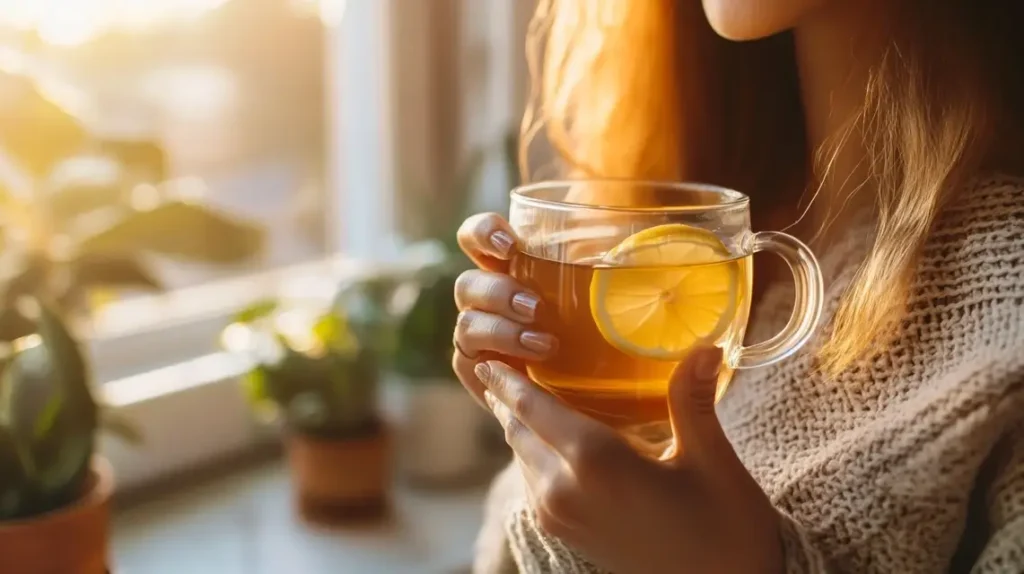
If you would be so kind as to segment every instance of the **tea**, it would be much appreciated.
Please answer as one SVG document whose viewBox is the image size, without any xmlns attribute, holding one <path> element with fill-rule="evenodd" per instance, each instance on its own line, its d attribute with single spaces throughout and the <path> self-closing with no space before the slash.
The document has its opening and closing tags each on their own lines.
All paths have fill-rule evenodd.
<svg viewBox="0 0 1024 574">
<path fill-rule="evenodd" d="M 570 263 L 554 261 L 527 254 L 518 254 L 512 262 L 511 274 L 525 286 L 539 294 L 543 301 L 534 328 L 555 335 L 559 341 L 558 351 L 552 359 L 528 364 L 528 373 L 532 379 L 575 409 L 607 424 L 628 435 L 642 433 L 651 428 L 664 427 L 668 417 L 667 393 L 668 380 L 678 361 L 645 357 L 622 350 L 622 346 L 609 341 L 595 320 L 592 308 L 592 285 L 596 271 L 605 275 L 604 280 L 625 279 L 628 272 L 631 280 L 656 283 L 661 278 L 684 271 L 688 274 L 719 271 L 730 265 L 729 272 L 736 282 L 733 301 L 724 328 L 716 330 L 715 344 L 727 351 L 741 345 L 749 310 L 752 273 L 750 257 L 744 256 L 708 263 L 682 266 L 602 267 L 601 258 Z M 723 367 L 718 384 L 718 396 L 723 392 L 732 375 L 732 369 Z M 706 313 L 699 305 L 693 308 L 693 313 Z"/>
</svg>

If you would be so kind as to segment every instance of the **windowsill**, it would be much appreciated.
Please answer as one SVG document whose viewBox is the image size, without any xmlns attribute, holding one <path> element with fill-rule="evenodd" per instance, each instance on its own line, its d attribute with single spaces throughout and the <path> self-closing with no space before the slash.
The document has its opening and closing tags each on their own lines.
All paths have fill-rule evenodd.
<svg viewBox="0 0 1024 574">
<path fill-rule="evenodd" d="M 158 574 L 186 572 L 197 574 L 267 574 L 283 572 L 385 572 L 393 573 L 469 572 L 486 489 L 482 486 L 457 491 L 431 492 L 418 491 L 396 483 L 392 516 L 383 523 L 352 530 L 326 531 L 307 526 L 295 517 L 287 475 L 281 462 L 272 461 L 250 465 L 228 475 L 190 486 L 157 499 L 144 501 L 116 513 L 113 526 L 114 572 Z"/>
<path fill-rule="evenodd" d="M 218 282 L 151 297 L 135 299 L 112 305 L 97 317 L 95 334 L 87 343 L 101 395 L 137 426 L 145 441 L 141 446 L 129 446 L 104 436 L 100 447 L 114 466 L 120 490 L 134 490 L 189 469 L 214 463 L 276 440 L 275 430 L 254 420 L 237 379 L 248 367 L 246 360 L 218 350 L 219 334 L 237 310 L 252 302 L 269 297 L 329 298 L 341 282 L 385 265 L 392 270 L 418 266 L 429 260 L 430 252 L 413 251 L 404 258 L 385 263 L 368 264 L 341 257 Z M 389 409 L 386 397 L 382 408 Z"/>
</svg>

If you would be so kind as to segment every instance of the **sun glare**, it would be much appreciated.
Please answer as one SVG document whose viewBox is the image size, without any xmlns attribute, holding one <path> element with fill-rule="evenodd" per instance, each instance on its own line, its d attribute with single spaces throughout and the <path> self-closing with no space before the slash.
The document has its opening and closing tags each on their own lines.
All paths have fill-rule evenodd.
<svg viewBox="0 0 1024 574">
<path fill-rule="evenodd" d="M 228 0 L 0 0 L 0 27 L 11 27 L 21 29 L 35 29 L 43 40 L 51 44 L 61 46 L 72 46 L 85 43 L 100 33 L 112 29 L 140 30 L 157 23 L 196 16 L 215 8 Z"/>
</svg>

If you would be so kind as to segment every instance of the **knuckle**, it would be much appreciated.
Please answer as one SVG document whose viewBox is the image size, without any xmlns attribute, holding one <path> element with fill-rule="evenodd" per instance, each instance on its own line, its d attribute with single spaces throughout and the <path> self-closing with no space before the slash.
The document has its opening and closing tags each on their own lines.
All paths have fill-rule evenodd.
<svg viewBox="0 0 1024 574">
<path fill-rule="evenodd" d="M 473 322 L 475 312 L 469 310 L 459 312 L 456 321 L 454 335 L 456 339 L 464 340 L 468 335 Z"/>
<path fill-rule="evenodd" d="M 518 338 L 521 328 L 513 322 L 496 315 L 489 313 L 470 309 L 460 313 L 456 322 L 454 338 L 463 350 L 473 352 L 484 350 L 513 355 L 519 350 Z"/>
<path fill-rule="evenodd" d="M 476 330 L 481 336 L 493 341 L 501 339 L 501 335 L 507 330 L 506 326 L 503 320 L 492 315 L 482 315 L 476 323 Z"/>
<path fill-rule="evenodd" d="M 511 296 L 513 280 L 508 275 L 490 275 L 487 280 L 480 283 L 480 294 L 482 299 L 494 302 L 503 302 Z"/>
<path fill-rule="evenodd" d="M 471 292 L 473 282 L 476 275 L 475 270 L 469 270 L 461 273 L 456 279 L 454 287 L 454 295 L 457 302 L 465 299 Z"/>
<path fill-rule="evenodd" d="M 504 428 L 505 442 L 511 447 L 515 447 L 521 439 L 525 428 L 520 421 L 513 418 L 505 422 Z"/>
<path fill-rule="evenodd" d="M 604 433 L 592 431 L 581 436 L 573 448 L 569 449 L 566 455 L 567 461 L 577 474 L 583 477 L 600 476 L 615 465 L 608 462 L 618 454 L 617 443 Z"/>
<path fill-rule="evenodd" d="M 528 419 L 532 414 L 534 403 L 529 394 L 514 388 L 508 390 L 508 404 L 510 409 L 516 418 L 521 419 Z"/>
</svg>

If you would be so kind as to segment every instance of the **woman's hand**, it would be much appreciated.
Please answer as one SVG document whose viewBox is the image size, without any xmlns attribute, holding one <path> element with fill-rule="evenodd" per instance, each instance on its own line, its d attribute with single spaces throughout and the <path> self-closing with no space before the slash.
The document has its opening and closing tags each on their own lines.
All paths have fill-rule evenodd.
<svg viewBox="0 0 1024 574">
<path fill-rule="evenodd" d="M 506 439 L 516 453 L 541 528 L 568 544 L 596 565 L 617 574 L 674 572 L 769 573 L 782 572 L 783 562 L 778 515 L 768 499 L 738 459 L 716 419 L 714 396 L 722 351 L 713 347 L 697 349 L 673 374 L 669 396 L 671 423 L 677 448 L 667 460 L 653 460 L 634 452 L 614 430 L 573 410 L 504 363 L 494 360 L 479 363 L 474 370 L 485 389 L 485 399 L 505 430 Z"/>
<path fill-rule="evenodd" d="M 529 329 L 540 300 L 506 274 L 516 240 L 508 223 L 493 213 L 470 217 L 459 231 L 459 243 L 480 269 L 464 273 L 457 282 L 455 297 L 462 312 L 456 329 L 453 368 L 465 387 L 492 410 L 506 431 L 506 439 L 517 455 L 541 527 L 570 545 L 599 566 L 618 574 L 664 572 L 779 572 L 783 566 L 777 513 L 768 499 L 738 459 L 716 419 L 714 401 L 721 351 L 714 347 L 695 350 L 674 372 L 669 394 L 671 421 L 677 447 L 672 457 L 655 461 L 634 452 L 614 430 L 572 409 L 527 379 L 522 368 L 522 359 L 545 359 L 558 349 L 550 335 Z"/>
<path fill-rule="evenodd" d="M 456 280 L 455 297 L 460 313 L 455 330 L 453 368 L 460 381 L 486 409 L 483 397 L 484 389 L 474 372 L 474 368 L 479 362 L 491 359 L 499 359 L 508 364 L 522 369 L 524 359 L 537 360 L 550 356 L 557 349 L 557 341 L 550 335 L 530 329 L 540 302 L 536 294 L 523 287 L 507 274 L 510 258 L 515 247 L 516 239 L 508 223 L 496 214 L 480 214 L 467 219 L 458 232 L 459 245 L 480 269 L 465 272 Z"/>
</svg>

